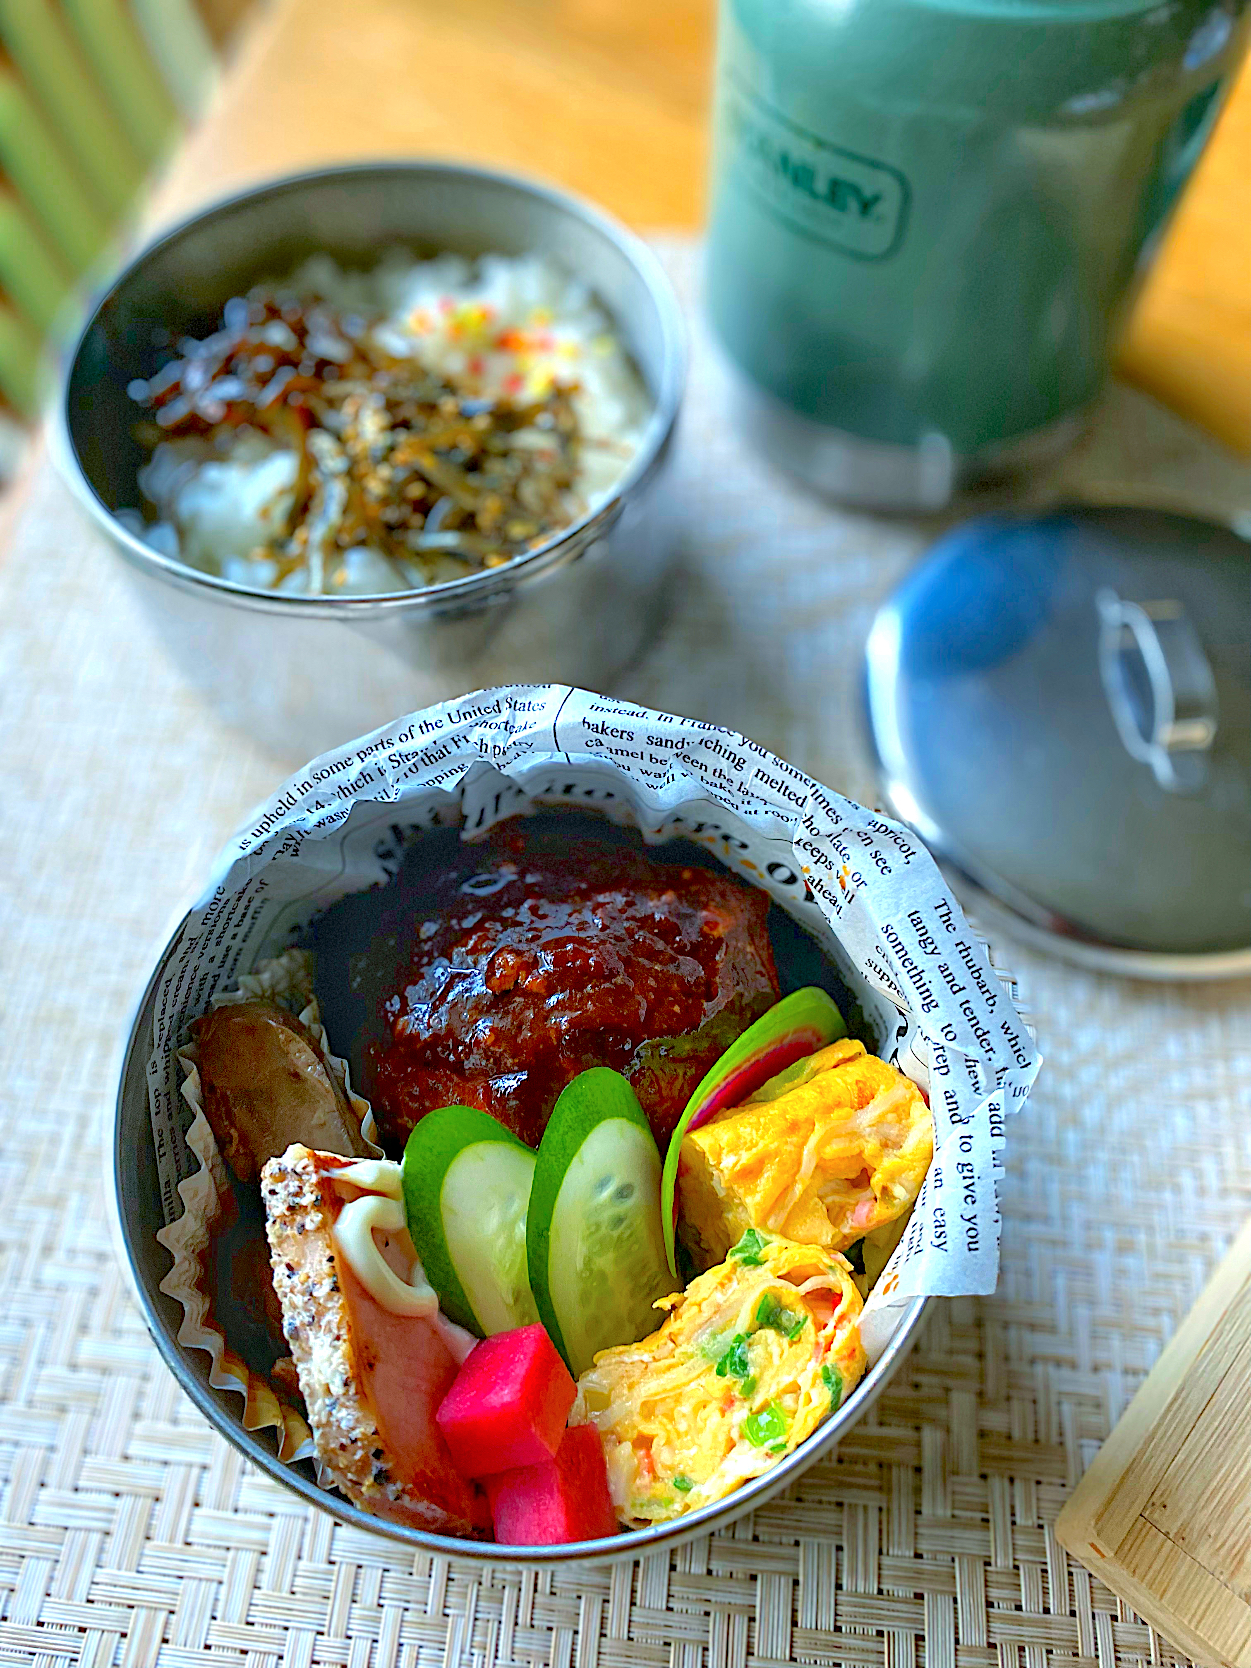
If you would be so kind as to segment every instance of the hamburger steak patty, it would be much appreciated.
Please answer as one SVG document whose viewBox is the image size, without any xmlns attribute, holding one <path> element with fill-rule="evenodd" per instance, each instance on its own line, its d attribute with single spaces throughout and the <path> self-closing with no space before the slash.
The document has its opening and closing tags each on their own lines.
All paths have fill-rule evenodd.
<svg viewBox="0 0 1251 1668">
<path fill-rule="evenodd" d="M 613 1066 L 631 1081 L 662 1149 L 696 1085 L 724 1050 L 779 997 L 767 926 L 768 896 L 721 871 L 658 862 L 618 841 L 585 836 L 560 841 L 520 817 L 498 826 L 484 841 L 463 847 L 457 864 L 422 879 L 419 908 L 405 926 L 370 948 L 368 981 L 379 994 L 360 1054 L 368 1094 L 387 1144 L 399 1145 L 425 1112 L 450 1104 L 472 1105 L 490 1113 L 531 1146 L 537 1145 L 558 1094 L 581 1071 L 595 1065 Z M 394 973 L 378 978 L 382 958 L 389 960 Z"/>
</svg>

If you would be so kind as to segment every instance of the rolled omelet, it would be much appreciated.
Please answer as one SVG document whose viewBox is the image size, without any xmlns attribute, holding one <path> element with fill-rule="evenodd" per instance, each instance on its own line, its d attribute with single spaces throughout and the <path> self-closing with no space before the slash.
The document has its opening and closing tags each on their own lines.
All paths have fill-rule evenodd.
<svg viewBox="0 0 1251 1668">
<path fill-rule="evenodd" d="M 618 1518 L 627 1525 L 672 1519 L 725 1496 L 796 1448 L 849 1394 L 867 1365 L 858 1327 L 862 1304 L 844 1257 L 749 1230 L 723 1263 L 656 1305 L 671 1311 L 657 1332 L 639 1342 L 602 1351 L 580 1379 L 576 1416 L 595 1424 L 603 1438 L 611 1493 Z"/>
<path fill-rule="evenodd" d="M 726 1109 L 682 1138 L 678 1176 L 679 1234 L 699 1268 L 717 1264 L 750 1227 L 795 1241 L 838 1251 L 904 1215 L 914 1203 L 933 1156 L 933 1125 L 930 1111 L 917 1087 L 892 1066 L 867 1053 L 860 1042 L 843 1038 L 768 1084 L 740 1107 Z"/>
</svg>

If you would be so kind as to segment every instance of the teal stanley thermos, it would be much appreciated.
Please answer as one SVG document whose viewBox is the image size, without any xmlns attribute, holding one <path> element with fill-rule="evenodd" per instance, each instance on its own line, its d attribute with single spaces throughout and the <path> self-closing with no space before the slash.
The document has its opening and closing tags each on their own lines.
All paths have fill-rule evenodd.
<svg viewBox="0 0 1251 1668">
<path fill-rule="evenodd" d="M 737 372 L 742 409 L 753 432 L 786 467 L 839 498 L 882 507 L 935 508 L 963 484 L 1047 458 L 1073 438 L 1101 387 L 1127 300 L 1206 138 L 1247 36 L 1246 0 L 722 0 L 718 36 L 707 292 L 712 323 Z"/>
</svg>

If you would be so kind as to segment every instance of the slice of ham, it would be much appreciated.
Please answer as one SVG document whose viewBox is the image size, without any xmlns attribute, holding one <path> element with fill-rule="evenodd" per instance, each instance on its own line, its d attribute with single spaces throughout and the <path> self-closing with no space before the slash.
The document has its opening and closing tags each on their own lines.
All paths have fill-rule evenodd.
<svg viewBox="0 0 1251 1668">
<path fill-rule="evenodd" d="M 346 1497 L 373 1514 L 423 1529 L 463 1536 L 480 1536 L 490 1527 L 489 1509 L 483 1491 L 457 1474 L 434 1415 L 457 1373 L 457 1360 L 437 1316 L 393 1314 L 366 1289 L 336 1248 L 332 1229 L 345 1201 L 333 1178 L 350 1160 L 295 1145 L 263 1167 L 262 1179 L 275 1288 L 283 1309 L 284 1331 L 296 1363 L 320 1465 Z"/>
</svg>

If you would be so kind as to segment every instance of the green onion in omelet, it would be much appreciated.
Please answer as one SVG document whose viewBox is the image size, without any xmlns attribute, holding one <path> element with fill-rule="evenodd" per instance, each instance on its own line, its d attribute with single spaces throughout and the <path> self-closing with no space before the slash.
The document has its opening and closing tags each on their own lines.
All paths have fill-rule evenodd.
<svg viewBox="0 0 1251 1668">
<path fill-rule="evenodd" d="M 614 1505 L 623 1523 L 670 1520 L 724 1496 L 792 1451 L 839 1406 L 867 1365 L 859 1334 L 861 1300 L 843 1256 L 749 1229 L 723 1262 L 657 1305 L 670 1311 L 659 1330 L 639 1342 L 602 1351 L 580 1379 L 581 1404 L 603 1438 Z"/>
</svg>

